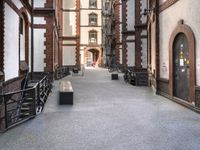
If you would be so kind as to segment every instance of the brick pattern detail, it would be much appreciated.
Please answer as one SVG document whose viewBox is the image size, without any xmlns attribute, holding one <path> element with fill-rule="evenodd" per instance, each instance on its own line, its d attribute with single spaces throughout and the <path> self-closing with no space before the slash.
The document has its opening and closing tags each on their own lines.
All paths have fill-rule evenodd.
<svg viewBox="0 0 200 150">
<path fill-rule="evenodd" d="M 0 3 L 0 71 L 3 71 L 4 69 L 4 2 L 1 0 Z"/>
<path fill-rule="evenodd" d="M 141 50 L 142 52 L 142 48 L 141 46 L 142 42 L 141 39 L 141 35 L 142 29 L 137 27 L 137 26 L 142 24 L 141 19 L 142 15 L 141 17 L 141 5 L 142 7 L 141 1 L 137 0 L 136 2 L 135 0 L 135 26 L 136 24 L 135 33 L 135 66 L 138 67 L 142 67 L 141 62 L 142 64 L 142 58 L 141 60 L 142 55 Z"/>
<path fill-rule="evenodd" d="M 46 66 L 44 69 L 45 72 L 49 72 L 53 71 L 53 29 L 52 31 L 53 27 L 53 18 L 51 17 L 45 17 L 46 23 L 47 23 L 46 26 L 46 33 L 44 35 L 46 39 L 45 43 L 46 49 L 44 51 L 45 56 L 46 54 L 46 58 L 44 60 L 44 64 L 45 62 Z"/>
<path fill-rule="evenodd" d="M 126 32 L 127 30 L 127 2 L 126 0 L 122 0 L 122 32 Z M 122 54 L 122 62 L 124 66 L 127 66 L 127 42 L 126 44 L 127 35 L 122 35 L 122 51 L 123 49 Z"/>
<path fill-rule="evenodd" d="M 44 64 L 46 64 L 46 67 L 44 69 L 45 72 L 53 72 L 53 68 L 54 66 L 53 61 L 54 63 L 53 56 L 54 55 L 53 52 L 54 48 L 53 47 L 53 40 L 54 36 L 53 38 L 54 21 L 54 15 L 52 14 L 48 15 L 50 16 L 45 16 L 46 26 L 46 34 L 45 32 L 44 36 L 46 39 L 45 43 L 44 43 L 46 47 L 45 51 L 44 49 L 44 55 L 45 53 L 46 57 L 44 60 Z M 46 8 L 53 8 L 53 0 L 46 0 L 45 7 Z"/>
<path fill-rule="evenodd" d="M 77 37 L 76 44 L 77 42 L 76 49 L 76 66 L 80 66 L 80 0 L 76 0 L 76 7 L 77 11 L 76 18 L 76 34 L 78 38 Z"/>
<path fill-rule="evenodd" d="M 120 46 L 118 43 L 120 43 L 120 2 L 121 1 L 117 0 L 116 9 L 116 33 L 115 37 L 117 45 L 116 43 L 116 54 L 117 64 L 120 64 L 120 48 L 119 50 Z"/>
</svg>

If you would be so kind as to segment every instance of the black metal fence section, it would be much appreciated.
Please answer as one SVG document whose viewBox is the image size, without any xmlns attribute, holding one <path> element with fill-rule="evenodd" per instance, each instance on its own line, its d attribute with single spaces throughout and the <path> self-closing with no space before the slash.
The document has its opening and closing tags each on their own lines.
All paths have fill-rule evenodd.
<svg viewBox="0 0 200 150">
<path fill-rule="evenodd" d="M 29 82 L 28 86 L 26 89 L 18 91 L 7 93 L 0 95 L 0 98 L 2 101 L 1 109 L 0 114 L 0 131 L 4 131 L 23 122 L 27 120 L 35 117 L 38 113 L 38 112 L 42 110 L 49 94 L 51 90 L 51 84 L 47 76 L 46 75 L 43 79 L 38 82 Z"/>
<path fill-rule="evenodd" d="M 124 80 L 129 83 L 133 85 L 140 86 L 148 86 L 148 73 L 147 69 L 143 68 L 137 68 L 133 67 L 131 68 L 127 68 L 127 69 L 124 74 Z"/>
<path fill-rule="evenodd" d="M 58 67 L 55 71 L 55 79 L 58 80 L 64 77 L 69 75 L 70 73 L 70 68 L 67 66 L 61 66 L 63 67 Z"/>
</svg>

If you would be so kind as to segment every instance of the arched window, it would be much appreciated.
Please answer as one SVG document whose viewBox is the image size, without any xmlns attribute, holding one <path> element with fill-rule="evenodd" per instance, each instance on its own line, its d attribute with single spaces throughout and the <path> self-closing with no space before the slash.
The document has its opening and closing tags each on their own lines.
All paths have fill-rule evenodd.
<svg viewBox="0 0 200 150">
<path fill-rule="evenodd" d="M 89 44 L 97 44 L 97 31 L 93 30 L 89 32 Z"/>
<path fill-rule="evenodd" d="M 89 7 L 92 8 L 97 8 L 97 0 L 89 0 Z"/>
<path fill-rule="evenodd" d="M 92 14 L 89 15 L 89 25 L 96 26 L 97 24 L 97 14 L 92 13 Z"/>
</svg>

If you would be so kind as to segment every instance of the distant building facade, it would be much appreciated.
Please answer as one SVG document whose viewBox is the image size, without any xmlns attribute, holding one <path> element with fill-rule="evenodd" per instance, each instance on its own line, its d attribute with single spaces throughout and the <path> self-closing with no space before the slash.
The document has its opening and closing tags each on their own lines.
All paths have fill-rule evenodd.
<svg viewBox="0 0 200 150">
<path fill-rule="evenodd" d="M 101 29 L 102 25 L 101 20 L 101 6 L 102 8 L 101 0 L 62 0 L 62 26 L 61 31 L 62 29 L 62 37 L 61 35 L 62 43 L 62 65 L 78 65 L 82 64 L 89 65 L 100 65 L 102 61 L 102 48 L 101 44 L 102 36 Z"/>
</svg>

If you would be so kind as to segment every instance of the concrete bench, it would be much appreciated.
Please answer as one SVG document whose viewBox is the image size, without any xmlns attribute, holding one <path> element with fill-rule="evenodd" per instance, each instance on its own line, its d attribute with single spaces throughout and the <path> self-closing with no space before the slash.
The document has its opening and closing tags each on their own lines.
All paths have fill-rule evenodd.
<svg viewBox="0 0 200 150">
<path fill-rule="evenodd" d="M 65 104 L 69 104 L 73 105 L 73 89 L 70 81 L 62 81 L 60 82 L 59 91 L 59 102 L 61 105 Z"/>
</svg>

